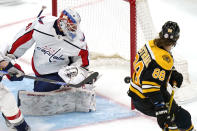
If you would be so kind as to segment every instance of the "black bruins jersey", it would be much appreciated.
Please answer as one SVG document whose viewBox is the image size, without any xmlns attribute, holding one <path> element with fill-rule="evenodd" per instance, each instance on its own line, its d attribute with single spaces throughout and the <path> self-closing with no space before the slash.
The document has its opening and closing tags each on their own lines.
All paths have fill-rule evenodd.
<svg viewBox="0 0 197 131">
<path fill-rule="evenodd" d="M 158 47 L 155 45 L 153 40 L 148 42 L 150 43 L 145 44 L 137 53 L 135 57 L 135 59 L 133 63 L 134 69 L 134 74 L 133 72 L 132 80 L 130 86 L 130 90 L 133 94 L 141 99 L 143 99 L 153 95 L 154 94 L 160 94 L 160 92 L 164 87 L 166 91 L 166 85 L 168 81 L 170 74 L 174 64 L 172 55 L 167 51 Z"/>
</svg>

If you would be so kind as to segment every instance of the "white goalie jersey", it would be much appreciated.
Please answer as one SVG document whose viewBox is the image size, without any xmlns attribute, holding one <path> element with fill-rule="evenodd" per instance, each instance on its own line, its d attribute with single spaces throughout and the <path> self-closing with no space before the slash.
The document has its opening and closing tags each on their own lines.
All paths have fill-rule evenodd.
<svg viewBox="0 0 197 131">
<path fill-rule="evenodd" d="M 24 28 L 16 35 L 7 52 L 13 55 L 17 58 L 22 56 L 35 42 L 35 46 L 32 61 L 32 68 L 35 74 L 39 76 L 39 75 L 43 75 L 58 72 L 61 67 L 75 63 L 79 66 L 86 67 L 89 65 L 89 55 L 87 45 L 84 34 L 78 29 L 76 33 L 76 37 L 72 40 L 70 39 L 66 36 L 59 34 L 58 35 L 57 26 L 57 18 L 55 17 L 40 17 L 35 21 Z"/>
</svg>

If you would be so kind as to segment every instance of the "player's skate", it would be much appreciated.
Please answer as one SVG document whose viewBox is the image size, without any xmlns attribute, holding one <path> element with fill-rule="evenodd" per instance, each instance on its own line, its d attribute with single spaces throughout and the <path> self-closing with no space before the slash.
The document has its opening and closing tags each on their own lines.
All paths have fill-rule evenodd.
<svg viewBox="0 0 197 131">
<path fill-rule="evenodd" d="M 2 115 L 5 120 L 6 126 L 11 129 L 18 131 L 31 131 L 31 129 L 29 125 L 28 125 L 24 119 L 23 118 L 20 122 L 16 123 L 10 123 L 6 118 L 2 112 Z"/>
</svg>

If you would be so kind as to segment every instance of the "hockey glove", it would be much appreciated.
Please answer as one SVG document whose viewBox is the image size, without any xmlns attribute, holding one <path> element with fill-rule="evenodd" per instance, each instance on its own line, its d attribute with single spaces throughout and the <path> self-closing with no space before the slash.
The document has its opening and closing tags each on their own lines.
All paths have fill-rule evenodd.
<svg viewBox="0 0 197 131">
<path fill-rule="evenodd" d="M 176 71 L 172 71 L 172 72 L 169 82 L 172 87 L 173 87 L 173 83 L 176 82 L 178 88 L 180 88 L 182 84 L 183 80 L 183 75 L 175 70 Z"/>
<path fill-rule="evenodd" d="M 78 68 L 75 66 L 66 66 L 64 71 L 65 75 L 69 77 L 73 77 L 77 76 L 78 72 Z"/>
<path fill-rule="evenodd" d="M 170 123 L 170 119 L 171 119 L 170 115 L 168 114 L 168 110 L 166 106 L 164 105 L 166 104 L 156 104 L 155 109 L 155 114 L 157 118 L 158 126 L 159 124 L 160 128 L 164 129 L 165 125 L 166 124 Z"/>
<path fill-rule="evenodd" d="M 59 70 L 58 73 L 61 78 L 67 83 L 72 84 L 76 84 L 80 82 L 85 79 L 88 75 L 88 71 L 87 71 L 80 67 L 72 66 L 65 66 Z"/>
<path fill-rule="evenodd" d="M 4 68 L 4 71 L 7 71 L 9 73 L 6 75 L 9 80 L 12 81 L 22 81 L 24 77 L 24 72 L 18 64 L 13 65 L 10 61 L 6 68 Z"/>
</svg>

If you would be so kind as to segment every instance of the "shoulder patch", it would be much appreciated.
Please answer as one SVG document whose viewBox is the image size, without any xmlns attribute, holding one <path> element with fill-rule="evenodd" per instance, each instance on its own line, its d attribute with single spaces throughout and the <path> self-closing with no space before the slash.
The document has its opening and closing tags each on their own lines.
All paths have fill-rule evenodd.
<svg viewBox="0 0 197 131">
<path fill-rule="evenodd" d="M 171 70 L 173 66 L 174 63 L 173 58 L 170 53 L 165 50 L 160 48 L 153 44 L 155 43 L 152 41 L 149 42 L 150 51 L 152 55 L 152 57 L 156 62 L 156 63 L 162 67 L 163 69 L 167 70 Z"/>
<path fill-rule="evenodd" d="M 168 55 L 164 55 L 163 54 L 162 59 L 168 63 L 172 62 L 171 61 L 170 57 Z"/>
</svg>

